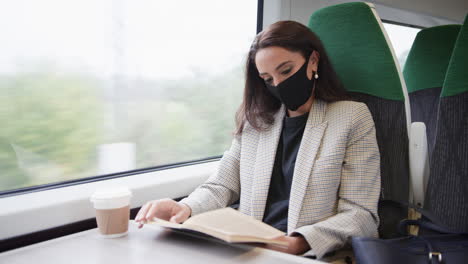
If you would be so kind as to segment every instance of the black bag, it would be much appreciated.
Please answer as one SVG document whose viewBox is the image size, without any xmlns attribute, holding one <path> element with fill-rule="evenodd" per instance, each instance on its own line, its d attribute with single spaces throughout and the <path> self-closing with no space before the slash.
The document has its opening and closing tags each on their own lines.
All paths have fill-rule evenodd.
<svg viewBox="0 0 468 264">
<path fill-rule="evenodd" d="M 426 211 L 416 208 L 415 209 L 419 212 L 428 220 L 403 220 L 398 227 L 401 234 L 406 234 L 404 237 L 391 239 L 382 239 L 363 237 L 352 237 L 352 243 L 353 249 L 357 264 L 436 264 L 449 264 L 468 263 L 468 233 L 461 233 L 450 230 L 443 225 L 436 218 Z M 406 228 L 410 225 L 414 225 L 419 226 L 420 230 L 429 231 L 437 234 L 415 236 L 407 235 Z"/>
</svg>

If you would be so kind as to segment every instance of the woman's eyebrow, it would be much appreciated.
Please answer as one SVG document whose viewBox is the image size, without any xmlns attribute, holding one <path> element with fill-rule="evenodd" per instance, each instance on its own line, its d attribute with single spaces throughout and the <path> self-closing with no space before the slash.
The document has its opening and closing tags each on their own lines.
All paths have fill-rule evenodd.
<svg viewBox="0 0 468 264">
<path fill-rule="evenodd" d="M 283 62 L 278 65 L 275 69 L 276 70 L 277 70 L 286 64 L 290 62 L 293 62 L 289 60 L 284 62 Z M 258 75 L 263 76 L 261 75 L 265 75 L 268 73 L 261 73 Z"/>
</svg>

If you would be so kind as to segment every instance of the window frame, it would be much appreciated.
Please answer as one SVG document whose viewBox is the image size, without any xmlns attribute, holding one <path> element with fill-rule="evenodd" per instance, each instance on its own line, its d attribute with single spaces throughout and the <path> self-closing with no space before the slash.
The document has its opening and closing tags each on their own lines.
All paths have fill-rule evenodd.
<svg viewBox="0 0 468 264">
<path fill-rule="evenodd" d="M 95 214 L 90 198 L 93 192 L 97 189 L 110 186 L 127 186 L 132 192 L 130 207 L 133 209 L 141 207 L 147 201 L 164 198 L 170 198 L 174 199 L 187 196 L 197 187 L 208 179 L 211 174 L 217 169 L 219 161 L 212 161 L 189 166 L 182 166 L 174 168 L 110 179 L 103 181 L 96 181 L 84 184 L 75 184 L 64 187 L 11 196 L 0 199 L 0 227 L 0 240 L 13 241 L 17 240 L 24 241 L 27 236 L 46 230 L 67 226 L 73 230 L 73 225 L 79 225 L 84 221 L 94 220 Z M 61 236 L 73 233 L 69 232 L 62 232 Z M 30 244 L 40 242 L 32 240 Z"/>
<path fill-rule="evenodd" d="M 382 23 L 392 24 L 394 25 L 407 27 L 421 29 L 421 30 L 427 28 L 423 26 L 414 25 L 406 23 L 398 22 L 386 19 L 381 19 Z"/>
</svg>

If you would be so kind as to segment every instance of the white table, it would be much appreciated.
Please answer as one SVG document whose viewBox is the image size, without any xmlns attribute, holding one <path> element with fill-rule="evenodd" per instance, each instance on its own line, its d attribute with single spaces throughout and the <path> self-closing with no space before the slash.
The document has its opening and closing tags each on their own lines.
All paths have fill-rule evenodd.
<svg viewBox="0 0 468 264">
<path fill-rule="evenodd" d="M 141 229 L 137 229 L 137 224 L 131 220 L 129 227 L 129 233 L 125 237 L 109 239 L 101 237 L 98 233 L 97 229 L 93 229 L 5 252 L 0 254 L 0 263 L 15 264 L 65 263 L 69 264 L 76 263 L 84 264 L 93 263 L 108 263 L 112 264 L 123 263 L 134 263 L 138 264 L 153 263 L 165 263 L 174 264 L 181 263 L 185 264 L 190 263 L 216 264 L 225 263 L 324 263 L 315 260 L 246 245 L 234 245 L 166 230 L 159 227 L 146 226 Z"/>
</svg>

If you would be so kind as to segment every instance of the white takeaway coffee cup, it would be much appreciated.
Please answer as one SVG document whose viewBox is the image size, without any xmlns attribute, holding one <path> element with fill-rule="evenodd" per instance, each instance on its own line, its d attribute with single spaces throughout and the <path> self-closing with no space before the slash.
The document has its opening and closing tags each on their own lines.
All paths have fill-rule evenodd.
<svg viewBox="0 0 468 264">
<path fill-rule="evenodd" d="M 130 201 L 132 194 L 128 188 L 122 187 L 116 188 L 108 188 L 96 190 L 90 199 L 93 204 L 96 211 L 96 219 L 99 232 L 106 238 L 112 238 L 124 236 L 128 233 L 128 228 L 130 213 Z"/>
</svg>

